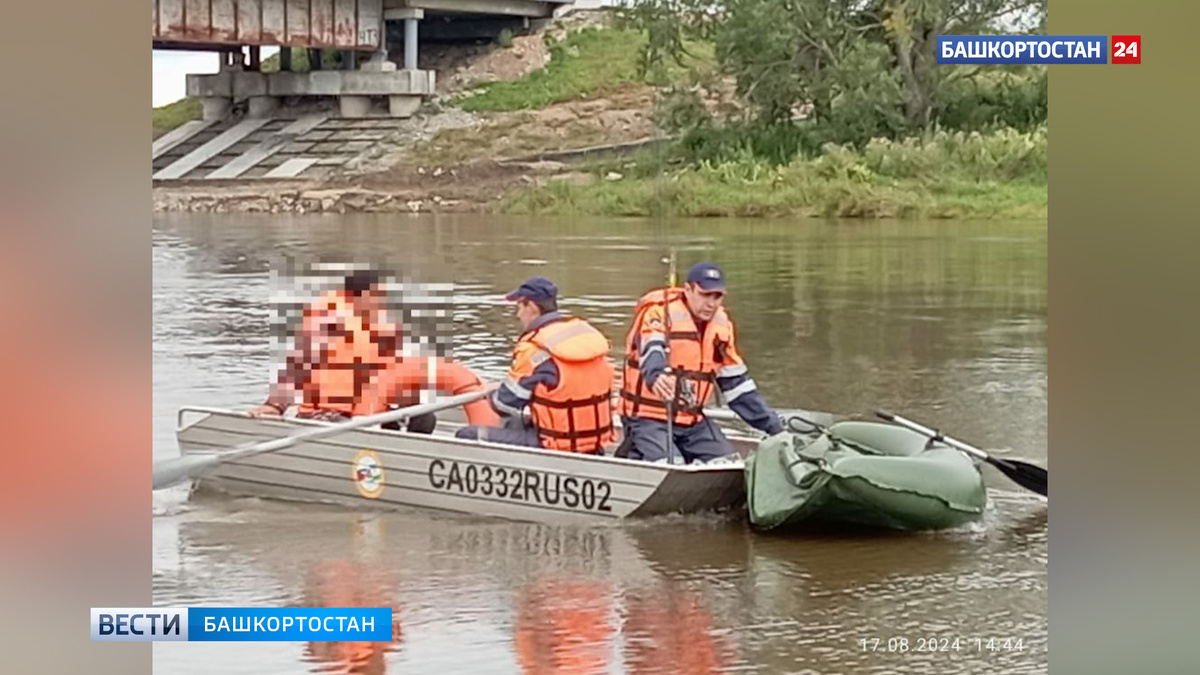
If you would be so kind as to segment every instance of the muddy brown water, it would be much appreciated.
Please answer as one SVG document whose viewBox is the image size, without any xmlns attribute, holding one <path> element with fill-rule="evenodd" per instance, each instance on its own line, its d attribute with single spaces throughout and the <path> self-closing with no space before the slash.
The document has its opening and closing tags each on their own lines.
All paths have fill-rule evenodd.
<svg viewBox="0 0 1200 675">
<path fill-rule="evenodd" d="M 755 534 L 737 516 L 677 516 L 607 527 L 514 523 L 418 510 L 369 514 L 326 506 L 211 496 L 189 498 L 183 488 L 154 494 L 153 599 L 158 606 L 392 606 L 395 618 L 393 643 L 155 643 L 156 673 L 436 672 L 441 673 L 833 673 L 1045 673 L 1048 661 L 1048 508 L 988 469 L 991 505 L 983 521 L 970 527 L 934 534 L 828 533 L 786 537 Z M 633 299 L 663 279 L 662 254 L 673 245 L 682 267 L 704 257 L 721 262 L 730 280 L 729 308 L 753 376 L 771 403 L 858 414 L 886 407 L 980 445 L 1044 463 L 1047 456 L 1047 233 L 1045 223 L 673 221 L 457 217 L 157 215 L 154 222 L 154 454 L 175 455 L 174 413 L 182 404 L 246 407 L 262 400 L 270 370 L 269 269 L 285 258 L 369 261 L 399 269 L 412 280 L 454 284 L 454 354 L 488 376 L 502 376 L 517 324 L 500 296 L 529 275 L 544 274 L 560 283 L 566 310 L 587 316 L 620 345 Z"/>
</svg>

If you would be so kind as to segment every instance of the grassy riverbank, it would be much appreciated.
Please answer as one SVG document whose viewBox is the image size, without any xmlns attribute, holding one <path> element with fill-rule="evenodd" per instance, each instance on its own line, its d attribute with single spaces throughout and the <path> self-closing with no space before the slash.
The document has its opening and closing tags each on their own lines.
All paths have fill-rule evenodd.
<svg viewBox="0 0 1200 675">
<path fill-rule="evenodd" d="M 588 168 L 595 178 L 589 185 L 576 181 L 551 181 L 508 196 L 502 210 L 518 213 L 642 216 L 665 212 L 686 216 L 810 216 L 882 218 L 1047 218 L 1047 133 L 1044 128 L 1027 134 L 1005 129 L 989 133 L 937 133 L 928 137 L 897 142 L 876 139 L 861 150 L 840 146 L 826 146 L 817 156 L 802 156 L 786 164 L 777 166 L 751 156 L 722 161 L 709 160 L 672 169 L 669 159 L 647 154 L 595 163 Z"/>
<path fill-rule="evenodd" d="M 202 107 L 200 99 L 189 97 L 160 107 L 152 108 L 152 129 L 154 137 L 172 130 L 191 120 L 201 119 Z"/>
</svg>

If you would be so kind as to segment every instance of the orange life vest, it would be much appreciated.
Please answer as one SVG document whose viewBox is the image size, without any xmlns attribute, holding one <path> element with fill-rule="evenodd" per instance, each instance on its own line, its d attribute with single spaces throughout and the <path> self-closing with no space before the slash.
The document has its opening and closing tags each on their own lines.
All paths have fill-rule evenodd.
<svg viewBox="0 0 1200 675">
<path fill-rule="evenodd" d="M 388 406 L 415 404 L 412 394 L 422 390 L 430 390 L 451 396 L 482 390 L 485 384 L 472 370 L 457 362 L 436 357 L 418 357 L 402 357 L 386 365 L 370 384 L 354 410 L 355 415 L 373 414 L 386 411 Z M 485 397 L 464 406 L 469 425 L 497 426 L 502 422 Z"/>
<path fill-rule="evenodd" d="M 640 367 L 638 338 L 647 327 L 653 332 L 662 333 L 669 342 L 671 371 L 692 389 L 693 395 L 689 403 L 678 398 L 674 404 L 674 425 L 691 426 L 702 418 L 702 408 L 710 397 L 716 381 L 716 373 L 726 360 L 741 360 L 735 355 L 733 324 L 722 306 L 707 324 L 704 335 L 700 334 L 680 288 L 660 289 L 647 292 L 637 303 L 633 324 L 626 340 L 626 352 L 620 396 L 619 412 L 623 417 L 667 420 L 667 409 L 664 400 L 656 394 L 644 380 Z"/>
<path fill-rule="evenodd" d="M 553 321 L 521 335 L 514 351 L 514 362 L 509 377 L 514 382 L 529 374 L 547 358 L 553 359 L 558 369 L 559 381 L 555 388 L 549 389 L 540 384 L 533 390 L 529 406 L 533 421 L 543 448 L 575 452 L 597 454 L 614 438 L 611 404 L 613 369 L 607 358 L 611 347 L 606 337 L 583 319 L 572 317 Z"/>
<path fill-rule="evenodd" d="M 303 390 L 299 413 L 305 415 L 321 411 L 332 411 L 350 415 L 363 392 L 375 373 L 394 359 L 382 355 L 378 340 L 383 333 L 395 334 L 394 327 L 373 325 L 356 312 L 346 291 L 330 291 L 306 308 L 302 330 L 306 336 L 317 336 L 318 359 Z M 333 328 L 327 326 L 332 322 Z"/>
</svg>

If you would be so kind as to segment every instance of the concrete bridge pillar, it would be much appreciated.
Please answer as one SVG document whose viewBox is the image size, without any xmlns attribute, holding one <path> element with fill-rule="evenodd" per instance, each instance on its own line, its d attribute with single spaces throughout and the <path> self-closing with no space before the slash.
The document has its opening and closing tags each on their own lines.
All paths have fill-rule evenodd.
<svg viewBox="0 0 1200 675">
<path fill-rule="evenodd" d="M 385 9 L 385 20 L 404 20 L 404 46 L 403 69 L 408 70 L 418 70 L 418 22 L 425 17 L 423 9 L 407 8 Z M 386 41 L 386 29 L 384 33 Z"/>
</svg>

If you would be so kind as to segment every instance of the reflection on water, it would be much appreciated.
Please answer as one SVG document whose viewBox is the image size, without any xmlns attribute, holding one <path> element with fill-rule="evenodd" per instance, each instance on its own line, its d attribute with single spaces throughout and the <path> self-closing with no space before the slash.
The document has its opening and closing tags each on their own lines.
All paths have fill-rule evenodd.
<svg viewBox="0 0 1200 675">
<path fill-rule="evenodd" d="M 379 567 L 346 560 L 333 560 L 314 564 L 308 571 L 304 584 L 305 592 L 298 607 L 358 608 L 392 606 L 393 614 L 392 640 L 387 642 L 351 641 L 306 642 L 304 653 L 304 660 L 320 665 L 313 670 L 324 673 L 360 673 L 372 675 L 386 673 L 385 654 L 398 651 L 402 636 L 402 628 L 399 620 L 400 609 L 391 604 L 396 594 L 397 585 L 394 574 Z"/>
<path fill-rule="evenodd" d="M 607 528 L 497 522 L 414 510 L 370 515 L 312 505 L 212 497 L 188 502 L 183 492 L 155 493 L 153 601 L 162 605 L 392 606 L 396 616 L 392 643 L 156 643 L 155 666 L 163 672 L 529 672 L 695 673 L 700 672 L 1045 672 L 1047 657 L 1047 509 L 991 474 L 992 507 L 978 526 L 933 535 L 811 535 L 801 539 L 751 534 L 739 517 L 671 517 Z M 704 256 L 725 264 L 731 286 L 729 305 L 755 379 L 773 403 L 861 414 L 885 406 L 987 447 L 1011 447 L 1020 457 L 1046 458 L 1046 234 L 1044 224 L 675 222 L 669 234 L 684 266 Z M 563 290 L 566 310 L 586 315 L 620 346 L 633 299 L 662 280 L 666 233 L 640 221 L 579 221 L 479 218 L 182 216 L 156 219 L 154 234 L 155 454 L 174 455 L 174 412 L 180 405 L 249 406 L 264 397 L 269 373 L 268 270 L 281 256 L 374 262 L 414 279 L 455 284 L 455 355 L 492 377 L 502 375 L 516 327 L 502 294 L 533 273 L 553 276 Z M 976 649 L 973 639 L 1022 638 L 1022 651 Z M 959 651 L 916 651 L 917 641 L 958 637 Z M 883 649 L 863 650 L 864 638 L 882 638 Z"/>
</svg>

